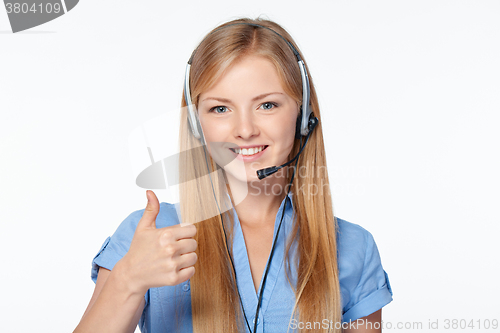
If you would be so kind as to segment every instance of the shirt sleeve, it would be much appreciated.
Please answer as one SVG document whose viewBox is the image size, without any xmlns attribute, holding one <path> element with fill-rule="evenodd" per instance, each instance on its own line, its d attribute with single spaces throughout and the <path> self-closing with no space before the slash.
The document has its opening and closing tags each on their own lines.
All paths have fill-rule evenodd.
<svg viewBox="0 0 500 333">
<path fill-rule="evenodd" d="M 345 269 L 340 272 L 341 287 L 344 300 L 343 319 L 344 322 L 354 321 L 375 312 L 392 301 L 392 291 L 387 273 L 383 269 L 378 249 L 372 235 L 360 226 L 350 224 L 354 230 L 346 231 L 347 237 L 343 242 L 343 247 L 346 252 L 339 264 L 340 270 Z"/>
<path fill-rule="evenodd" d="M 112 270 L 115 265 L 128 251 L 139 220 L 142 216 L 142 211 L 136 211 L 129 215 L 119 226 L 112 236 L 107 238 L 102 245 L 92 262 L 91 277 L 95 284 L 96 281 L 99 267 L 103 267 L 107 269 Z"/>
</svg>

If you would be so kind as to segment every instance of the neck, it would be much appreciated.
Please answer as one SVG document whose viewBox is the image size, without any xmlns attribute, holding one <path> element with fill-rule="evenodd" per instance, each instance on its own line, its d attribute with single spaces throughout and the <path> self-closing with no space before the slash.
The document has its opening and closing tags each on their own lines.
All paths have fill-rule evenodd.
<svg viewBox="0 0 500 333">
<path fill-rule="evenodd" d="M 238 215 L 241 224 L 243 225 L 259 227 L 271 224 L 274 226 L 275 218 L 282 201 L 285 197 L 288 189 L 287 185 L 287 181 L 282 169 L 277 173 L 262 180 L 258 180 L 251 182 L 242 182 L 228 175 L 228 181 L 236 211 Z"/>
</svg>

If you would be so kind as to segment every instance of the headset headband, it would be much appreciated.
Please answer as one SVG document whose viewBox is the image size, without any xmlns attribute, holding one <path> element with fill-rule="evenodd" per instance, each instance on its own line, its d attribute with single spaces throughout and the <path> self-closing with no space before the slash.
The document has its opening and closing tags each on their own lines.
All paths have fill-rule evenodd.
<svg viewBox="0 0 500 333">
<path fill-rule="evenodd" d="M 270 28 L 258 24 L 241 22 L 239 23 L 235 23 L 223 26 L 215 30 L 205 37 L 200 44 L 209 36 L 217 31 L 233 25 L 247 25 L 266 29 L 274 33 L 284 40 L 293 52 L 297 59 L 301 75 L 303 92 L 301 110 L 300 134 L 305 137 L 309 132 L 309 118 L 311 114 L 310 101 L 310 90 L 308 74 L 304 63 L 300 56 L 300 55 L 296 48 L 286 39 L 282 35 Z M 188 118 L 191 128 L 193 134 L 197 139 L 201 139 L 201 127 L 197 118 L 197 113 L 195 112 L 191 97 L 189 81 L 190 81 L 190 69 L 193 58 L 199 46 L 194 51 L 188 61 L 185 73 L 184 90 L 185 94 L 184 95 L 186 104 L 188 108 Z"/>
</svg>

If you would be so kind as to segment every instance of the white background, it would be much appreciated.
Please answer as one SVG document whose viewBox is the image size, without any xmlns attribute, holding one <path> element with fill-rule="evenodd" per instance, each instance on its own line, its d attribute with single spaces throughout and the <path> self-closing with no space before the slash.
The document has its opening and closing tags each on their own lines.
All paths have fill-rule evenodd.
<svg viewBox="0 0 500 333">
<path fill-rule="evenodd" d="M 111 0 L 107 1 L 82 1 L 64 16 L 24 32 L 12 34 L 6 12 L 0 7 L 0 240 L 2 300 L 0 304 L 1 332 L 70 332 L 77 326 L 95 286 L 90 279 L 90 263 L 106 237 L 112 234 L 124 217 L 146 205 L 145 190 L 136 186 L 129 156 L 128 136 L 135 127 L 180 105 L 184 66 L 202 36 L 220 23 L 243 16 L 255 17 L 262 15 L 278 22 L 292 34 L 304 54 L 319 95 L 325 131 L 329 171 L 333 186 L 335 215 L 361 225 L 374 235 L 394 292 L 394 301 L 383 309 L 383 319 L 394 326 L 399 322 L 422 322 L 426 332 L 429 320 L 438 321 L 442 332 L 445 319 L 500 319 L 498 274 L 499 234 L 499 197 L 500 27 L 500 1 L 248 1 L 241 3 L 230 1 L 145 1 Z"/>
</svg>

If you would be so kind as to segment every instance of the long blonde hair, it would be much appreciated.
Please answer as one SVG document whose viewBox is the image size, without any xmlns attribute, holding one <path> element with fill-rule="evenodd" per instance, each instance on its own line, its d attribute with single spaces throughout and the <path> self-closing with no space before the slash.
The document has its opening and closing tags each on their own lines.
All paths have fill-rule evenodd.
<svg viewBox="0 0 500 333">
<path fill-rule="evenodd" d="M 293 236 L 287 244 L 285 261 L 289 272 L 291 264 L 297 265 L 296 287 L 292 285 L 296 296 L 294 312 L 298 310 L 298 320 L 302 322 L 318 322 L 326 319 L 332 323 L 340 323 L 342 314 L 337 259 L 337 227 L 333 211 L 327 171 L 320 112 L 312 78 L 309 77 L 311 90 L 310 101 L 312 109 L 319 122 L 301 156 L 297 166 L 298 170 L 308 167 L 322 172 L 310 172 L 295 176 L 291 188 L 295 218 Z M 225 180 L 223 174 L 209 181 L 200 181 L 196 185 L 188 181 L 181 185 L 181 212 L 183 221 L 197 221 L 197 214 L 212 216 L 197 225 L 198 257 L 194 276 L 190 279 L 193 326 L 194 332 L 239 332 L 244 329 L 239 298 L 234 276 L 227 250 L 232 248 L 231 215 L 227 213 L 219 215 L 213 208 L 224 204 L 224 194 Z M 281 35 L 299 50 L 290 35 L 280 26 L 272 21 L 261 19 L 238 19 L 221 25 L 208 34 L 198 47 L 192 60 L 190 80 L 192 102 L 197 105 L 200 94 L 211 87 L 235 61 L 247 55 L 263 56 L 275 65 L 284 90 L 300 105 L 302 98 L 302 84 L 300 70 L 295 56 L 284 40 L 271 31 L 250 25 L 255 24 L 270 28 Z M 203 178 L 208 166 L 212 171 L 218 170 L 215 162 L 194 147 L 201 146 L 189 130 L 185 101 L 183 97 L 181 121 L 181 151 L 189 152 L 181 156 L 181 180 Z M 290 263 L 289 250 L 293 241 L 297 241 L 298 262 Z M 322 331 L 315 328 L 314 332 L 341 332 L 334 324 Z M 290 155 L 295 156 L 299 149 L 300 141 L 296 139 Z M 228 235 L 228 245 L 224 235 L 223 222 Z M 209 200 L 203 193 L 214 193 Z M 303 333 L 314 330 L 302 329 Z"/>
</svg>

